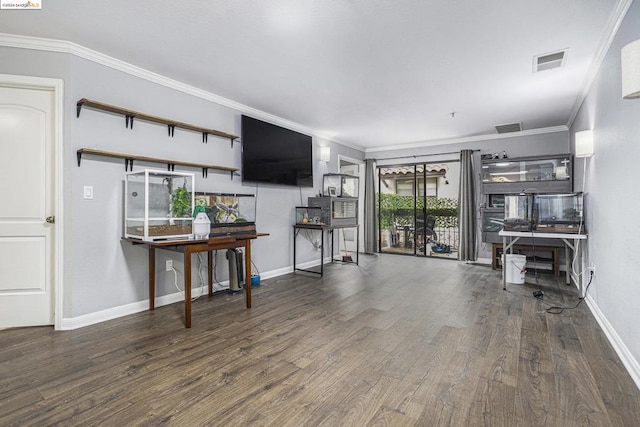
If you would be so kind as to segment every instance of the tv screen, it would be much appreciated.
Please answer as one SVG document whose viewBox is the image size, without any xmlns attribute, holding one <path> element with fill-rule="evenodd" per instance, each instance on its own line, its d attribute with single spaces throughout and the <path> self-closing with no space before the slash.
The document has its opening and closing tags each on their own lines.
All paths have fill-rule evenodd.
<svg viewBox="0 0 640 427">
<path fill-rule="evenodd" d="M 257 182 L 304 187 L 313 187 L 312 137 L 243 115 L 241 124 L 242 130 L 242 182 Z"/>
</svg>

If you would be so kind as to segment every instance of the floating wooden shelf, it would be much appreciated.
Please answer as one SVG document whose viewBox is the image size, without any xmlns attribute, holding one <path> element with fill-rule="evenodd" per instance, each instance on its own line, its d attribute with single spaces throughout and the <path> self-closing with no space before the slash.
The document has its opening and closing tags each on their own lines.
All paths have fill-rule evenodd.
<svg viewBox="0 0 640 427">
<path fill-rule="evenodd" d="M 83 106 L 112 113 L 123 115 L 125 118 L 125 127 L 133 129 L 134 118 L 135 119 L 166 125 L 168 129 L 168 135 L 173 137 L 175 128 L 179 128 L 198 132 L 202 134 L 202 140 L 205 144 L 208 139 L 208 135 L 212 135 L 224 138 L 228 138 L 231 142 L 233 148 L 233 141 L 239 138 L 239 136 L 212 129 L 197 126 L 186 123 L 160 117 L 151 115 L 96 101 L 83 98 L 77 101 L 77 117 L 79 117 L 81 110 Z"/>
<path fill-rule="evenodd" d="M 128 154 L 100 150 L 88 148 L 82 148 L 77 151 L 77 157 L 78 167 L 81 163 L 82 155 L 85 154 L 125 159 L 125 171 L 132 170 L 134 160 L 167 164 L 168 170 L 173 172 L 175 165 L 177 165 L 200 168 L 202 169 L 203 177 L 207 177 L 209 169 L 230 172 L 232 180 L 235 172 L 239 170 L 238 168 L 190 162 L 181 161 Z"/>
</svg>

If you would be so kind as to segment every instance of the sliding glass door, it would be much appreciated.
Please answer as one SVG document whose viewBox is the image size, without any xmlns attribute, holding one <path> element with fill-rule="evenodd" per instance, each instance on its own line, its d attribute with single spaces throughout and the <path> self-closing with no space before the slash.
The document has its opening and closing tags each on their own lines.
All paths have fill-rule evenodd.
<svg viewBox="0 0 640 427">
<path fill-rule="evenodd" d="M 379 247 L 381 252 L 422 256 L 434 256 L 450 258 L 457 258 L 457 242 L 458 236 L 457 217 L 459 161 L 434 164 L 424 163 L 420 164 L 385 166 L 378 167 L 379 192 L 378 197 L 378 213 Z"/>
</svg>

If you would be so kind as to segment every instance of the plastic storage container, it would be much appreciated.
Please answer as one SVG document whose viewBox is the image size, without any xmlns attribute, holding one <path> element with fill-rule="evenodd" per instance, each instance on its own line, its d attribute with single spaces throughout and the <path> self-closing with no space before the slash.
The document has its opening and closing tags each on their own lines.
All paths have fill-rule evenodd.
<svg viewBox="0 0 640 427">
<path fill-rule="evenodd" d="M 346 174 L 325 174 L 323 177 L 323 195 L 331 197 L 345 197 L 358 198 L 359 192 L 359 179 L 358 177 Z"/>
<path fill-rule="evenodd" d="M 206 193 L 201 193 L 195 194 L 196 211 L 204 211 L 207 215 L 211 222 L 211 228 L 210 237 L 215 236 L 246 234 L 256 234 L 256 228 L 255 224 L 256 216 L 256 204 L 254 195 L 246 194 Z"/>
<path fill-rule="evenodd" d="M 545 232 L 570 233 L 583 233 L 587 230 L 584 223 L 583 208 L 583 193 L 572 193 L 570 194 L 536 194 L 534 197 L 534 205 L 535 223 L 536 231 Z"/>
<path fill-rule="evenodd" d="M 125 216 L 124 237 L 150 241 L 174 239 L 187 239 L 193 237 L 192 230 L 194 199 L 194 174 L 147 169 L 140 171 L 130 172 L 125 175 Z"/>
</svg>

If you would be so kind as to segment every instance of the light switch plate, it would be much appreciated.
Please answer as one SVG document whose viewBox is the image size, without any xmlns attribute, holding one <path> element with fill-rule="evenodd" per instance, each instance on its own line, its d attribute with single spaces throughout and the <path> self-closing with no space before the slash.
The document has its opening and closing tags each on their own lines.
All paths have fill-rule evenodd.
<svg viewBox="0 0 640 427">
<path fill-rule="evenodd" d="M 93 186 L 84 186 L 83 189 L 83 198 L 86 199 L 93 199 Z"/>
</svg>

